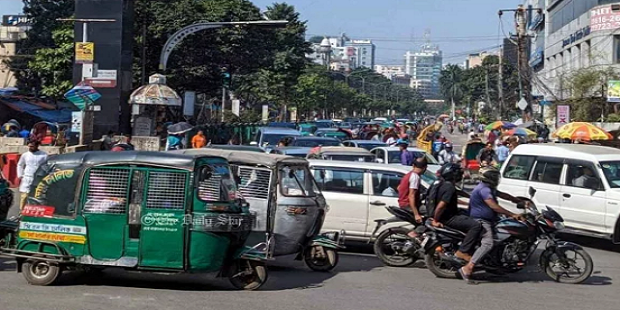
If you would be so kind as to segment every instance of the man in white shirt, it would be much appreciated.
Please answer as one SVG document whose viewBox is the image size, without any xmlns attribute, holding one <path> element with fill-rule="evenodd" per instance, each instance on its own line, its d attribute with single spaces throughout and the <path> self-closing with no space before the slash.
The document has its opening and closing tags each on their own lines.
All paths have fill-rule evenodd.
<svg viewBox="0 0 620 310">
<path fill-rule="evenodd" d="M 39 150 L 39 141 L 32 141 L 28 143 L 29 151 L 21 155 L 17 168 L 17 175 L 20 182 L 19 190 L 21 194 L 20 201 L 20 211 L 25 206 L 27 197 L 34 179 L 34 176 L 37 170 L 47 159 L 48 155 L 44 152 Z"/>
<path fill-rule="evenodd" d="M 453 147 L 451 143 L 446 143 L 444 149 L 439 153 L 438 158 L 440 164 L 443 165 L 447 163 L 459 163 L 462 159 L 453 151 Z"/>
</svg>

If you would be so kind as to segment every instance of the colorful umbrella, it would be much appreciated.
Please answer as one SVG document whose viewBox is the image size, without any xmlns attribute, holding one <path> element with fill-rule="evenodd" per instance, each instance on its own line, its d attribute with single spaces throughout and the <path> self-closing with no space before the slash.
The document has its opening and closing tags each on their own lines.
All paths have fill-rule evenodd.
<svg viewBox="0 0 620 310">
<path fill-rule="evenodd" d="M 537 135 L 536 132 L 530 130 L 525 128 L 516 128 L 509 130 L 504 134 L 514 136 L 520 136 L 530 138 L 536 138 Z"/>
<path fill-rule="evenodd" d="M 562 139 L 579 140 L 577 139 L 590 141 L 595 140 L 608 140 L 613 138 L 611 134 L 600 128 L 596 126 L 586 122 L 575 122 L 566 124 L 557 129 L 551 136 L 556 137 Z"/>
<path fill-rule="evenodd" d="M 96 91 L 93 87 L 85 85 L 79 85 L 74 87 L 66 93 L 64 95 L 66 99 L 67 99 L 75 105 L 81 110 L 83 110 L 89 104 L 93 103 L 100 98 L 101 98 L 101 94 Z"/>
<path fill-rule="evenodd" d="M 501 121 L 496 121 L 490 124 L 485 127 L 485 130 L 495 130 L 501 128 L 507 129 L 511 129 L 517 127 L 517 126 L 509 122 Z"/>
</svg>

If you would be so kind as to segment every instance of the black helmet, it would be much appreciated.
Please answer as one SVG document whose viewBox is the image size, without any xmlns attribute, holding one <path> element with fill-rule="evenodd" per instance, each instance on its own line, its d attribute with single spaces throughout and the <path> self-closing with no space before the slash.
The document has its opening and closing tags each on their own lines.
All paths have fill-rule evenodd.
<svg viewBox="0 0 620 310">
<path fill-rule="evenodd" d="M 494 188 L 498 186 L 501 176 L 501 175 L 498 169 L 492 166 L 488 166 L 488 167 L 481 168 L 479 171 L 480 181 L 485 183 Z"/>
<path fill-rule="evenodd" d="M 437 174 L 443 179 L 443 180 L 448 181 L 458 182 L 462 180 L 463 176 L 463 170 L 459 164 L 451 163 L 445 163 L 439 170 Z"/>
</svg>

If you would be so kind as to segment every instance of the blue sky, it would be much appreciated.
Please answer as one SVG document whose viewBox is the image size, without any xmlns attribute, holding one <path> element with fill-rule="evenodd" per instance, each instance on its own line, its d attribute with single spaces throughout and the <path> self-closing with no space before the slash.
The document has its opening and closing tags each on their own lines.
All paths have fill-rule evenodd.
<svg viewBox="0 0 620 310">
<path fill-rule="evenodd" d="M 301 14 L 302 19 L 308 21 L 308 35 L 327 35 L 336 36 L 343 32 L 353 39 L 372 39 L 377 47 L 376 64 L 402 64 L 404 53 L 408 50 L 416 50 L 422 42 L 425 29 L 430 29 L 432 41 L 439 45 L 444 52 L 444 62 L 463 62 L 467 53 L 488 49 L 500 44 L 499 38 L 504 36 L 500 29 L 497 11 L 501 9 L 515 8 L 523 0 L 289 0 L 284 2 L 294 5 Z M 20 13 L 22 6 L 22 0 L 0 0 L 0 15 Z M 503 17 L 505 33 L 514 32 L 513 14 L 507 12 Z M 252 0 L 255 4 L 263 9 L 278 0 Z"/>
</svg>

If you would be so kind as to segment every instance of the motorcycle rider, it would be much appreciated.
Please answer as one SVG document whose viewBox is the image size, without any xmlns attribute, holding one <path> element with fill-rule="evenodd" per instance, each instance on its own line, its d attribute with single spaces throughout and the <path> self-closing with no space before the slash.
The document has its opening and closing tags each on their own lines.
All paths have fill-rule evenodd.
<svg viewBox="0 0 620 310">
<path fill-rule="evenodd" d="M 446 143 L 443 150 L 439 152 L 438 157 L 439 163 L 443 165 L 447 163 L 457 163 L 461 161 L 461 159 L 453 150 L 453 146 L 450 142 Z"/>
<path fill-rule="evenodd" d="M 446 226 L 466 233 L 466 236 L 462 242 L 459 249 L 455 254 L 455 256 L 466 261 L 470 261 L 483 226 L 480 223 L 468 216 L 459 214 L 458 203 L 458 197 L 459 191 L 454 184 L 460 182 L 463 176 L 463 170 L 459 164 L 451 163 L 447 163 L 442 166 L 438 172 L 440 179 L 439 183 L 432 186 L 438 186 L 436 190 L 430 188 L 427 200 L 428 211 L 428 216 L 432 218 L 431 226 L 440 227 Z M 433 204 L 435 206 L 433 211 L 432 209 Z"/>
<path fill-rule="evenodd" d="M 480 181 L 476 188 L 472 191 L 469 204 L 469 215 L 480 223 L 483 229 L 482 234 L 481 246 L 475 251 L 469 263 L 459 269 L 459 273 L 464 280 L 468 281 L 475 267 L 493 247 L 494 239 L 494 233 L 493 228 L 499 213 L 519 220 L 523 220 L 523 216 L 511 212 L 505 209 L 498 204 L 497 197 L 516 203 L 523 203 L 521 200 L 509 194 L 498 191 L 497 189 L 501 176 L 497 168 L 491 166 L 483 168 L 479 171 Z"/>
</svg>

